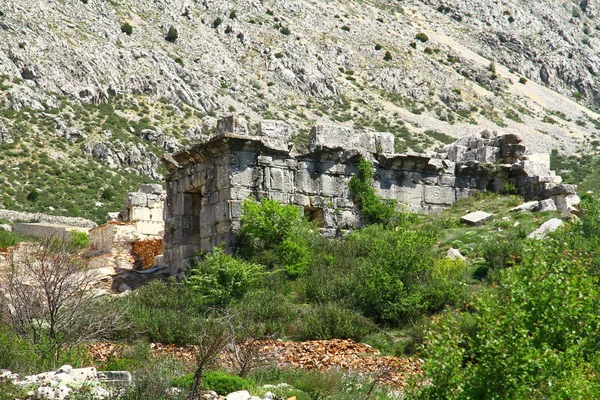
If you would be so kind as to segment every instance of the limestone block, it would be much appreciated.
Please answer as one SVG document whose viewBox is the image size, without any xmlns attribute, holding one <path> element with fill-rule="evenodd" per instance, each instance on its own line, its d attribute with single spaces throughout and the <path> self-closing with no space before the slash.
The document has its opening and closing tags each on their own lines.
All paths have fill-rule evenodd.
<svg viewBox="0 0 600 400">
<path fill-rule="evenodd" d="M 147 197 L 147 206 L 150 208 L 163 208 L 164 206 L 164 199 L 162 199 L 160 195 L 156 194 L 148 194 Z"/>
<path fill-rule="evenodd" d="M 236 219 L 236 220 L 240 219 L 241 216 L 243 211 L 242 210 L 243 201 L 228 201 L 229 205 L 229 217 L 232 219 Z"/>
<path fill-rule="evenodd" d="M 510 209 L 511 212 L 528 211 L 532 212 L 536 210 L 539 206 L 539 202 L 537 201 L 529 201 L 531 202 L 526 202 L 518 206 L 514 207 Z"/>
<path fill-rule="evenodd" d="M 449 175 L 445 174 L 440 176 L 438 182 L 440 186 L 447 186 L 454 187 L 456 183 L 456 177 L 452 175 Z"/>
<path fill-rule="evenodd" d="M 448 148 L 448 156 L 447 156 L 450 161 L 457 162 L 464 162 L 466 157 L 467 149 L 468 151 L 467 147 L 458 145 L 450 145 L 452 146 Z"/>
<path fill-rule="evenodd" d="M 345 229 L 351 228 L 357 226 L 360 220 L 360 216 L 354 212 L 350 211 L 342 211 L 339 217 L 339 221 L 338 226 Z"/>
<path fill-rule="evenodd" d="M 414 185 L 412 186 L 403 186 L 399 188 L 398 199 L 400 202 L 411 205 L 415 205 L 420 206 L 423 200 L 423 191 L 424 185 Z"/>
<path fill-rule="evenodd" d="M 557 218 L 552 218 L 544 223 L 537 229 L 532 232 L 528 235 L 528 238 L 537 239 L 543 239 L 550 233 L 555 231 L 563 225 L 563 221 Z"/>
<path fill-rule="evenodd" d="M 466 257 L 461 254 L 459 250 L 451 247 L 448 251 L 447 250 L 446 257 L 451 259 L 454 260 L 460 260 L 465 261 L 466 259 Z"/>
<path fill-rule="evenodd" d="M 394 137 L 392 133 L 374 132 L 362 132 L 340 126 L 326 125 L 318 125 L 313 127 L 309 135 L 309 145 L 314 146 L 322 146 L 328 148 L 341 148 L 347 150 L 356 150 L 365 151 L 378 154 L 390 154 L 394 152 Z"/>
<path fill-rule="evenodd" d="M 263 166 L 271 166 L 272 164 L 273 158 L 269 156 L 258 156 L 257 161 L 258 165 Z"/>
<path fill-rule="evenodd" d="M 493 163 L 497 160 L 499 152 L 499 148 L 486 146 L 481 148 L 477 149 L 477 161 L 484 163 Z"/>
<path fill-rule="evenodd" d="M 450 205 L 454 203 L 455 199 L 454 189 L 450 187 L 430 186 L 424 186 L 424 200 L 426 204 L 441 205 Z"/>
<path fill-rule="evenodd" d="M 289 195 L 287 193 L 283 192 L 269 192 L 269 196 L 268 194 L 269 199 L 274 200 L 287 204 L 289 199 Z"/>
<path fill-rule="evenodd" d="M 80 368 L 72 369 L 69 374 L 72 376 L 74 381 L 78 382 L 82 382 L 91 381 L 97 379 L 97 372 L 96 368 L 92 367 L 86 368 Z"/>
<path fill-rule="evenodd" d="M 259 124 L 258 135 L 263 136 L 282 141 L 286 142 L 290 141 L 294 133 L 292 127 L 284 121 L 276 120 L 262 120 Z"/>
<path fill-rule="evenodd" d="M 131 192 L 127 194 L 126 205 L 129 209 L 129 207 L 146 207 L 147 205 L 147 196 L 145 193 L 135 192 Z"/>
<path fill-rule="evenodd" d="M 229 190 L 228 189 L 229 197 L 232 200 L 244 200 L 252 196 L 253 192 L 251 189 L 236 187 Z M 224 196 L 220 194 L 222 199 Z"/>
<path fill-rule="evenodd" d="M 149 208 L 150 216 L 149 220 L 153 221 L 157 221 L 162 222 L 163 220 L 163 215 L 164 213 L 162 208 Z"/>
<path fill-rule="evenodd" d="M 461 222 L 471 225 L 480 225 L 484 224 L 488 221 L 493 217 L 493 214 L 481 211 L 475 211 L 477 212 L 473 212 L 461 217 Z"/>
<path fill-rule="evenodd" d="M 343 194 L 348 189 L 343 179 L 337 176 L 325 175 L 321 175 L 320 183 L 321 185 L 320 189 L 320 193 L 325 196 L 338 196 Z"/>
<path fill-rule="evenodd" d="M 229 220 L 229 204 L 226 202 L 221 202 L 217 204 L 216 204 L 214 208 L 215 210 L 215 221 L 220 222 Z"/>
<path fill-rule="evenodd" d="M 160 194 L 164 192 L 164 190 L 161 184 L 143 184 L 139 187 L 138 191 L 143 193 L 152 194 Z"/>
<path fill-rule="evenodd" d="M 555 202 L 551 199 L 547 199 L 540 201 L 538 204 L 538 208 L 540 212 L 551 211 L 556 211 L 557 209 Z"/>
<path fill-rule="evenodd" d="M 524 156 L 526 160 L 533 161 L 543 165 L 550 169 L 550 154 L 548 153 L 534 153 L 536 154 L 532 154 Z"/>
<path fill-rule="evenodd" d="M 233 186 L 249 187 L 253 185 L 254 181 L 254 172 L 255 172 L 254 168 L 248 167 L 246 168 L 232 171 L 230 178 L 230 184 Z"/>
<path fill-rule="evenodd" d="M 220 134 L 226 134 L 228 133 L 240 135 L 247 135 L 248 131 L 245 118 L 237 115 L 232 115 L 219 119 L 217 122 L 217 132 Z"/>
<path fill-rule="evenodd" d="M 290 198 L 290 202 L 299 206 L 305 207 L 310 205 L 310 201 L 309 196 L 304 195 L 300 194 L 292 194 Z"/>
<path fill-rule="evenodd" d="M 284 186 L 284 178 L 283 171 L 280 169 L 270 168 L 270 188 L 273 190 L 283 190 Z"/>
<path fill-rule="evenodd" d="M 551 196 L 576 194 L 577 185 L 565 184 L 561 184 L 553 187 L 549 189 L 549 193 Z"/>
<path fill-rule="evenodd" d="M 151 218 L 150 213 L 150 209 L 146 207 L 131 207 L 130 210 L 130 220 L 133 221 L 138 221 L 143 220 L 141 221 L 150 220 Z"/>
<path fill-rule="evenodd" d="M 219 235 L 227 233 L 231 231 L 231 223 L 228 221 L 223 221 L 225 222 L 220 222 L 220 223 L 216 225 L 216 229 L 215 230 L 217 235 Z"/>
<path fill-rule="evenodd" d="M 309 195 L 318 193 L 318 183 L 313 179 L 308 171 L 304 170 L 299 170 L 294 173 L 294 180 L 296 188 L 296 191 L 300 193 Z"/>
</svg>

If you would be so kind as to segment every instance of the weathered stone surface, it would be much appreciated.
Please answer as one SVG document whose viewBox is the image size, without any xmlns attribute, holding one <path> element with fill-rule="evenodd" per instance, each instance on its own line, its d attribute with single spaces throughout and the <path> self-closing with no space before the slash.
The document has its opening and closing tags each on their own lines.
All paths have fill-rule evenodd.
<svg viewBox="0 0 600 400">
<path fill-rule="evenodd" d="M 480 225 L 484 224 L 488 221 L 493 217 L 493 214 L 481 211 L 477 211 L 468 214 L 462 217 L 461 218 L 461 222 L 471 225 Z"/>
<path fill-rule="evenodd" d="M 557 209 L 555 202 L 551 199 L 544 199 L 546 200 L 541 200 L 538 204 L 538 209 L 540 212 L 551 211 L 556 211 Z"/>
<path fill-rule="evenodd" d="M 208 251 L 215 245 L 231 243 L 234 229 L 240 226 L 241 204 L 245 198 L 266 198 L 297 205 L 318 222 L 321 232 L 332 235 L 361 224 L 360 214 L 348 189 L 349 180 L 357 173 L 359 160 L 364 157 L 372 162 L 374 169 L 373 187 L 382 198 L 396 199 L 412 212 L 436 213 L 451 205 L 457 200 L 476 194 L 479 190 L 503 190 L 506 183 L 512 184 L 528 200 L 535 200 L 534 206 L 539 208 L 538 198 L 549 199 L 546 187 L 552 187 L 555 176 L 545 165 L 529 160 L 508 161 L 524 150 L 517 136 L 504 137 L 491 133 L 466 137 L 445 148 L 444 153 L 433 155 L 411 154 L 386 154 L 393 151 L 393 136 L 388 134 L 358 132 L 345 127 L 320 125 L 312 129 L 307 147 L 272 147 L 265 136 L 237 136 L 231 134 L 236 120 L 231 119 L 221 123 L 225 133 L 209 141 L 173 155 L 168 163 L 166 225 L 164 247 L 164 262 L 171 266 L 172 274 L 177 275 L 195 251 Z M 267 121 L 258 129 L 265 135 L 272 129 L 272 137 L 288 129 L 277 121 Z M 484 223 L 491 215 L 483 213 L 466 217 L 469 223 Z M 566 188 L 553 190 L 566 205 Z M 552 208 L 549 200 L 544 207 Z"/>
<path fill-rule="evenodd" d="M 258 135 L 286 142 L 290 141 L 294 133 L 292 127 L 284 121 L 276 120 L 262 120 L 259 125 Z"/>
<path fill-rule="evenodd" d="M 518 206 L 514 207 L 510 209 L 511 212 L 526 211 L 532 211 L 530 212 L 536 211 L 539 205 L 539 201 L 529 201 L 531 202 L 526 202 Z"/>
<path fill-rule="evenodd" d="M 466 257 L 461 254 L 459 250 L 454 248 L 449 248 L 446 254 L 446 256 L 449 258 L 453 260 L 460 260 L 465 261 L 466 259 Z"/>
<path fill-rule="evenodd" d="M 528 238 L 537 239 L 543 239 L 550 233 L 555 231 L 563 225 L 563 220 L 556 218 L 552 218 L 544 223 L 537 229 L 532 232 L 528 235 Z"/>
</svg>

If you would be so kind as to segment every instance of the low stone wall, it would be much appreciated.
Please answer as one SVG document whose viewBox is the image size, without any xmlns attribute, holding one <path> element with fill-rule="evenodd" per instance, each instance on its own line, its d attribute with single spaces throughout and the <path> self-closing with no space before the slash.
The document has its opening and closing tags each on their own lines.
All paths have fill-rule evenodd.
<svg viewBox="0 0 600 400">
<path fill-rule="evenodd" d="M 71 232 L 75 231 L 87 233 L 91 229 L 82 227 L 53 224 L 35 223 L 15 223 L 13 226 L 13 231 L 22 235 L 40 238 L 50 238 L 52 237 L 60 239 L 66 238 Z"/>
<path fill-rule="evenodd" d="M 34 223 L 42 223 L 77 227 L 92 228 L 98 225 L 92 221 L 78 217 L 69 217 L 57 216 L 40 213 L 31 213 L 0 209 L 0 219 L 5 219 L 13 222 Z"/>
<path fill-rule="evenodd" d="M 165 261 L 175 275 L 184 267 L 187 260 L 198 252 L 206 252 L 218 245 L 230 246 L 233 233 L 239 226 L 242 204 L 246 198 L 267 198 L 302 207 L 312 218 L 317 220 L 323 233 L 332 235 L 361 224 L 360 214 L 353 203 L 348 184 L 361 158 L 370 160 L 375 168 L 375 187 L 381 197 L 397 200 L 413 212 L 434 213 L 482 190 L 502 191 L 506 189 L 515 190 L 527 199 L 551 196 L 567 196 L 572 188 L 563 191 L 565 185 L 556 186 L 562 181 L 549 168 L 543 156 L 530 155 L 517 135 L 500 135 L 485 131 L 480 135 L 463 138 L 437 154 L 393 154 L 394 136 L 388 133 L 358 132 L 334 126 L 316 126 L 311 132 L 308 146 L 297 148 L 289 143 L 290 131 L 282 121 L 261 123 L 257 136 L 241 135 L 235 120 L 231 117 L 219 125 L 223 131 L 211 141 L 162 158 L 168 169 L 165 220 L 166 224 L 164 244 Z"/>
</svg>

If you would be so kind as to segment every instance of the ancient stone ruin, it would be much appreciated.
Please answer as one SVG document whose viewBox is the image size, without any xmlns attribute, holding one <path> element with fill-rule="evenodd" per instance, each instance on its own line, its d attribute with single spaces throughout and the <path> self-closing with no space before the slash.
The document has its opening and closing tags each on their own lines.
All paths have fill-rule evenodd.
<svg viewBox="0 0 600 400">
<path fill-rule="evenodd" d="M 165 218 L 164 257 L 173 274 L 180 272 L 189 258 L 200 252 L 206 252 L 218 245 L 230 246 L 234 231 L 239 227 L 243 201 L 248 198 L 267 198 L 302 207 L 307 215 L 315 220 L 323 233 L 332 235 L 361 224 L 361 219 L 348 188 L 349 179 L 356 173 L 359 160 L 366 157 L 375 167 L 375 187 L 381 197 L 399 200 L 408 210 L 423 213 L 435 213 L 459 200 L 484 190 L 498 191 L 513 190 L 531 201 L 553 197 L 557 204 L 576 192 L 574 185 L 560 185 L 561 179 L 549 169 L 549 156 L 529 154 L 518 134 L 501 135 L 486 131 L 479 135 L 465 137 L 446 147 L 443 152 L 429 155 L 412 153 L 396 154 L 394 150 L 394 136 L 388 133 L 362 132 L 336 126 L 315 126 L 310 133 L 308 146 L 295 146 L 290 143 L 292 131 L 283 121 L 262 121 L 255 135 L 249 135 L 244 125 L 234 117 L 228 117 L 218 123 L 219 135 L 210 140 L 174 154 L 167 154 L 162 158 L 168 170 Z"/>
<path fill-rule="evenodd" d="M 136 273 L 148 270 L 155 266 L 162 264 L 162 257 L 164 226 L 163 214 L 166 194 L 160 184 L 142 184 L 138 191 L 128 193 L 126 200 L 125 209 L 120 212 L 109 213 L 107 223 L 89 230 L 89 240 L 90 248 L 86 255 L 87 263 L 98 272 L 111 288 L 122 292 L 138 286 L 147 277 Z"/>
</svg>

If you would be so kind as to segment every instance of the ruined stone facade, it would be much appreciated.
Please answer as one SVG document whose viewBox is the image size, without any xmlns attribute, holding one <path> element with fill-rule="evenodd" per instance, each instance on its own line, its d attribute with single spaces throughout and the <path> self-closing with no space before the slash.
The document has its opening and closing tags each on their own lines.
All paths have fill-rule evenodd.
<svg viewBox="0 0 600 400">
<path fill-rule="evenodd" d="M 290 143 L 291 129 L 281 121 L 263 121 L 256 135 L 248 135 L 244 126 L 238 124 L 236 118 L 230 117 L 219 122 L 220 134 L 211 140 L 175 154 L 166 154 L 163 160 L 168 169 L 165 218 L 164 257 L 174 275 L 185 266 L 187 260 L 199 252 L 206 252 L 221 244 L 230 245 L 233 233 L 239 226 L 243 200 L 250 198 L 267 198 L 302 207 L 311 218 L 318 220 L 319 228 L 328 235 L 360 225 L 360 216 L 348 188 L 348 182 L 357 171 L 357 165 L 362 156 L 371 161 L 376 169 L 374 186 L 382 197 L 397 200 L 413 212 L 435 213 L 461 199 L 483 190 L 503 191 L 507 188 L 515 189 L 527 199 L 542 198 L 571 194 L 575 188 L 560 184 L 560 179 L 549 168 L 549 157 L 529 155 L 517 135 L 500 135 L 484 131 L 481 135 L 466 137 L 445 148 L 442 154 L 394 154 L 394 138 L 392 134 L 358 132 L 345 128 L 330 126 L 316 126 L 311 132 L 308 146 L 296 147 Z"/>
</svg>

